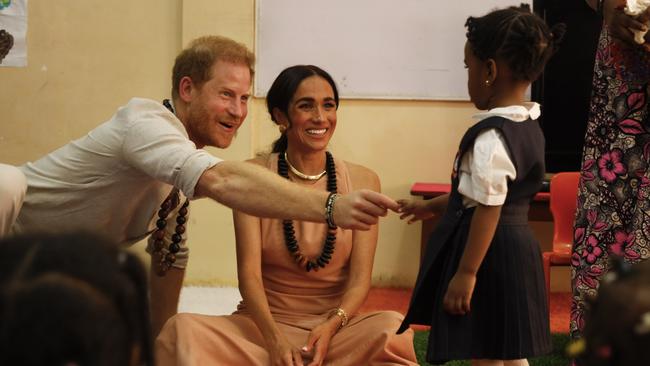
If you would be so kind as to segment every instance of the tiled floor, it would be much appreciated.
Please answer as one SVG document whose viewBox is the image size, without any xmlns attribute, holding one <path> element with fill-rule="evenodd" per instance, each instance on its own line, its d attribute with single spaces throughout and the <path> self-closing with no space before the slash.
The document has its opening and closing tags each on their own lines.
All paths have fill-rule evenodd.
<svg viewBox="0 0 650 366">
<path fill-rule="evenodd" d="M 237 304 L 241 298 L 237 288 L 227 287 L 186 287 L 182 290 L 179 311 L 184 312 L 192 312 L 217 315 L 228 314 L 235 310 Z M 403 313 L 407 310 L 411 294 L 411 289 L 391 288 L 372 288 L 367 300 L 360 310 L 362 312 L 378 310 L 393 310 Z M 551 331 L 555 333 L 568 333 L 570 306 L 570 293 L 552 293 L 550 302 L 551 314 Z"/>
</svg>

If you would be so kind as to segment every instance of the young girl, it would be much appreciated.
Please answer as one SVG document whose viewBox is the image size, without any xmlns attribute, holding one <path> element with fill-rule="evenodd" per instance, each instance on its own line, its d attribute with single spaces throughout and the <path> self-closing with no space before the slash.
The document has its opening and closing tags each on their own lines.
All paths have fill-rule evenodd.
<svg viewBox="0 0 650 366">
<path fill-rule="evenodd" d="M 465 63 L 468 70 L 468 89 L 471 100 L 479 110 L 488 110 L 475 116 L 479 121 L 467 131 L 461 141 L 452 174 L 452 190 L 450 194 L 425 201 L 401 200 L 402 218 L 412 222 L 445 212 L 430 239 L 405 320 L 399 331 L 404 331 L 412 323 L 431 325 L 427 354 L 427 361 L 437 364 L 453 359 L 472 359 L 472 365 L 527 365 L 526 357 L 544 354 L 551 350 L 550 333 L 541 256 L 539 246 L 528 225 L 529 202 L 540 188 L 544 174 L 544 137 L 537 121 L 540 111 L 538 103 L 524 103 L 526 88 L 539 76 L 564 32 L 563 25 L 550 30 L 540 18 L 532 14 L 526 5 L 491 12 L 480 18 L 470 17 L 467 21 L 467 42 L 465 48 Z"/>
</svg>

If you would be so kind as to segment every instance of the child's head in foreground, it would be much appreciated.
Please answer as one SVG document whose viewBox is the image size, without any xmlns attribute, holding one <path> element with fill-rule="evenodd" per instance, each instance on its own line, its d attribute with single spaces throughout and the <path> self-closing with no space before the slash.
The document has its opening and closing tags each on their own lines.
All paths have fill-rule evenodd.
<svg viewBox="0 0 650 366">
<path fill-rule="evenodd" d="M 650 262 L 644 262 L 633 265 L 618 260 L 602 282 L 597 297 L 592 301 L 585 320 L 584 337 L 579 343 L 583 346 L 578 357 L 579 365 L 584 366 L 643 365 L 650 365 Z"/>
<path fill-rule="evenodd" d="M 0 257 L 0 364 L 5 365 L 153 365 L 153 359 L 149 320 L 146 272 L 136 256 L 121 249 L 113 242 L 96 235 L 87 233 L 70 233 L 66 234 L 34 234 L 11 237 L 0 241 L 3 253 Z"/>
</svg>

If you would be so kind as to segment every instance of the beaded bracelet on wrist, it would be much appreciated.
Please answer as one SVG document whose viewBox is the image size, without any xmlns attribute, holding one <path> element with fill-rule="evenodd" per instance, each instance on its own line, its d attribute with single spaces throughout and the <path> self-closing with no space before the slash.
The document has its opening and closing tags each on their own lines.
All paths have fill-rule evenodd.
<svg viewBox="0 0 650 366">
<path fill-rule="evenodd" d="M 326 200 L 325 213 L 326 220 L 329 228 L 334 228 L 334 230 L 337 226 L 334 221 L 333 215 L 334 213 L 334 204 L 337 199 L 338 199 L 339 195 L 340 194 L 331 191 Z"/>
</svg>

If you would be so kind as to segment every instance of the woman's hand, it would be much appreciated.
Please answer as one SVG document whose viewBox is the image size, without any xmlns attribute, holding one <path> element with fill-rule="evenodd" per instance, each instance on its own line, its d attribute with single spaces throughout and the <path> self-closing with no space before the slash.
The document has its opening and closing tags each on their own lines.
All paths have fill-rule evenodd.
<svg viewBox="0 0 650 366">
<path fill-rule="evenodd" d="M 270 359 L 270 364 L 274 366 L 304 366 L 300 352 L 298 348 L 290 344 L 285 337 L 280 337 L 279 339 L 268 346 L 268 350 Z"/>
<path fill-rule="evenodd" d="M 322 365 L 328 350 L 329 344 L 332 337 L 336 332 L 340 324 L 340 320 L 336 315 L 335 317 L 330 318 L 317 326 L 312 330 L 307 340 L 306 344 L 302 349 L 303 353 L 311 355 L 312 361 L 306 366 L 320 366 Z"/>
<path fill-rule="evenodd" d="M 426 220 L 433 217 L 434 213 L 429 205 L 429 201 L 421 200 L 401 199 L 396 202 L 399 204 L 400 220 L 408 219 L 407 223 L 411 224 L 419 220 Z"/>
<path fill-rule="evenodd" d="M 470 304 L 476 280 L 476 274 L 464 272 L 456 272 L 456 273 L 451 280 L 443 300 L 444 309 L 451 314 L 460 315 L 464 315 L 470 311 Z"/>
<path fill-rule="evenodd" d="M 625 1 L 617 0 L 605 0 L 603 4 L 603 16 L 606 23 L 612 36 L 630 45 L 640 46 L 634 41 L 635 31 L 647 31 L 648 29 L 647 23 L 650 16 L 650 10 L 641 15 L 636 18 L 626 14 L 622 10 L 625 5 Z M 645 45 L 647 49 L 647 41 Z"/>
</svg>

